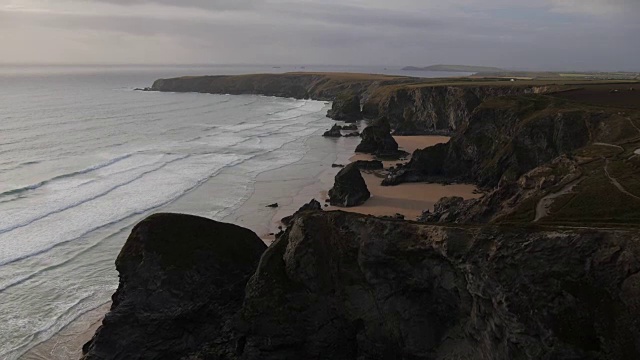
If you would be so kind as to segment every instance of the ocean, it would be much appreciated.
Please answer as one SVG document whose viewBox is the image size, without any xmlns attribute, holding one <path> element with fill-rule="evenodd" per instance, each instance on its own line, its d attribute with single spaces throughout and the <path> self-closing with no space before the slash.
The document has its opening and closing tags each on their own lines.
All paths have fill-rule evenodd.
<svg viewBox="0 0 640 360">
<path fill-rule="evenodd" d="M 183 212 L 244 225 L 263 235 L 269 231 L 274 211 L 265 207 L 269 202 L 310 186 L 323 168 L 330 167 L 337 157 L 335 141 L 318 136 L 333 123 L 325 117 L 329 103 L 269 97 L 141 92 L 132 89 L 148 86 L 157 78 L 188 75 L 299 71 L 299 67 L 252 67 L 248 66 L 194 67 L 0 66 L 0 359 L 17 359 L 28 350 L 51 337 L 80 316 L 108 302 L 118 283 L 114 261 L 132 226 L 150 213 L 162 211 Z M 321 67 L 304 70 L 403 73 L 398 69 Z"/>
</svg>

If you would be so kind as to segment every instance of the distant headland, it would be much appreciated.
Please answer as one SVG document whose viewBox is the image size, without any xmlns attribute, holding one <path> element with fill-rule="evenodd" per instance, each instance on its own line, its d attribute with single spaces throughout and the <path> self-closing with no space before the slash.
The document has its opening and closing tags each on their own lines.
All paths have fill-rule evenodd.
<svg viewBox="0 0 640 360">
<path fill-rule="evenodd" d="M 475 73 L 480 72 L 501 72 L 505 70 L 495 67 L 477 66 L 461 65 L 457 65 L 439 64 L 425 67 L 420 67 L 408 66 L 403 68 L 402 70 L 407 71 L 428 71 L 451 72 L 471 72 Z"/>
</svg>

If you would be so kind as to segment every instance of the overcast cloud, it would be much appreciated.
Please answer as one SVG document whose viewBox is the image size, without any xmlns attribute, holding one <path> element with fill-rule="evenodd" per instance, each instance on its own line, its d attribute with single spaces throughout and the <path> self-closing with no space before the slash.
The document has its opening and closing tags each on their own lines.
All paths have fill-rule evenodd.
<svg viewBox="0 0 640 360">
<path fill-rule="evenodd" d="M 0 0 L 0 63 L 151 63 L 155 64 L 198 63 L 380 65 L 426 65 L 438 63 L 472 64 L 535 69 L 614 70 L 640 71 L 640 0 L 341 0 L 303 0 L 297 1 L 275 0 Z"/>
</svg>

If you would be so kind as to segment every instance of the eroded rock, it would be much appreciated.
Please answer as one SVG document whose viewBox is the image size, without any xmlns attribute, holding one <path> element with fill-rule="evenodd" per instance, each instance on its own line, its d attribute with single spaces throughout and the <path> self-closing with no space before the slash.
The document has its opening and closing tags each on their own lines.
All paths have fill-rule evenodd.
<svg viewBox="0 0 640 360">
<path fill-rule="evenodd" d="M 362 204 L 370 197 L 370 193 L 357 165 L 355 163 L 351 163 L 343 168 L 336 176 L 334 186 L 328 193 L 331 205 L 337 206 L 348 207 L 357 206 Z"/>
<path fill-rule="evenodd" d="M 242 305 L 245 284 L 254 271 L 266 246 L 256 234 L 247 229 L 194 216 L 174 214 L 155 214 L 140 222 L 133 230 L 116 261 L 116 268 L 121 276 L 117 292 L 112 296 L 113 304 L 94 337 L 83 349 L 85 360 L 127 359 L 180 359 L 209 347 L 215 347 L 215 354 L 234 354 L 236 344 L 230 326 L 231 321 Z"/>
</svg>

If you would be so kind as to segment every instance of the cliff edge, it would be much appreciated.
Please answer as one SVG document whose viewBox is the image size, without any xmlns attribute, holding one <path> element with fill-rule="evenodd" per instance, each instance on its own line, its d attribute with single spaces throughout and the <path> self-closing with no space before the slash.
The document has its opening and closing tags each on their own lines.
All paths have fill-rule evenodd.
<svg viewBox="0 0 640 360">
<path fill-rule="evenodd" d="M 121 280 L 113 309 L 89 346 L 85 359 L 463 359 L 634 359 L 640 357 L 640 236 L 637 232 L 614 230 L 548 230 L 495 227 L 445 227 L 379 219 L 344 212 L 303 212 L 263 255 L 258 265 L 254 262 L 263 249 L 247 231 L 228 227 L 222 238 L 218 224 L 198 228 L 204 238 L 224 240 L 225 251 L 204 252 L 198 261 L 190 255 L 198 242 L 183 242 L 181 234 L 192 227 L 180 225 L 182 220 L 208 223 L 204 220 L 162 215 L 178 221 L 170 225 L 153 216 L 135 229 L 118 260 Z M 162 260 L 139 241 L 142 235 L 152 244 L 158 236 L 170 240 L 175 253 L 180 265 L 162 269 Z M 242 295 L 245 276 L 252 266 L 256 270 Z M 174 236 L 161 235 L 168 229 Z"/>
</svg>

